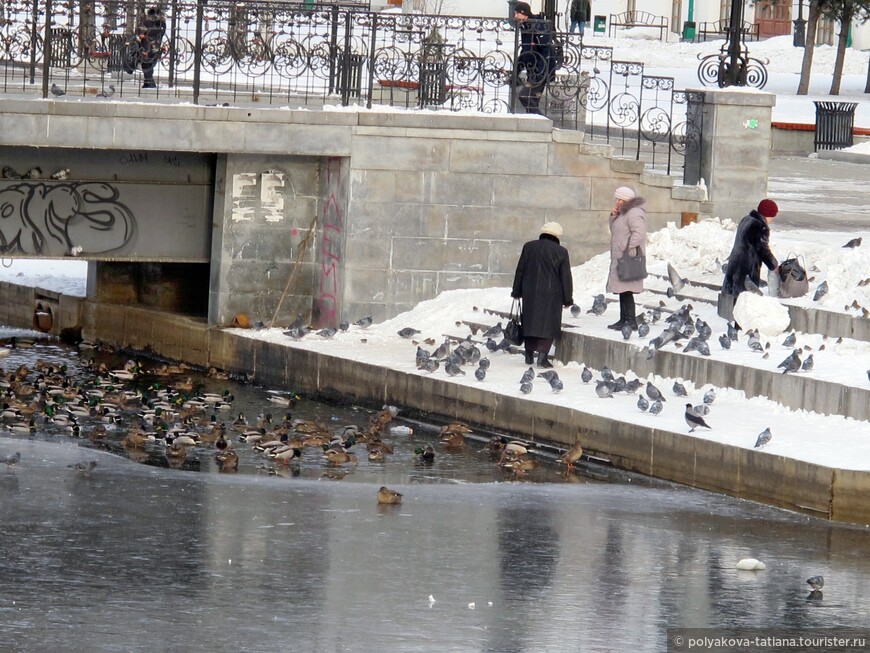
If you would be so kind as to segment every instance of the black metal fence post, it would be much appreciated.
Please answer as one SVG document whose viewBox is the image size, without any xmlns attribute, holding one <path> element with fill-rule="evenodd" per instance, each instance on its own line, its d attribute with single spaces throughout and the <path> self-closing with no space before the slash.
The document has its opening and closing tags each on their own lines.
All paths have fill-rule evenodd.
<svg viewBox="0 0 870 653">
<path fill-rule="evenodd" d="M 178 5 L 177 0 L 171 0 L 172 11 L 170 19 L 170 38 L 168 52 L 169 56 L 168 79 L 168 86 L 173 87 L 175 83 L 175 74 L 177 50 L 177 32 L 178 28 L 177 23 Z"/>
<path fill-rule="evenodd" d="M 29 67 L 30 77 L 30 84 L 35 84 L 36 58 L 37 41 L 38 27 L 38 14 L 39 0 L 31 0 L 32 4 L 32 15 L 30 49 L 30 63 Z"/>
<path fill-rule="evenodd" d="M 203 43 L 203 17 L 206 0 L 197 3 L 196 10 L 195 40 L 194 49 L 193 93 L 193 103 L 198 104 L 201 80 L 202 51 Z"/>
<path fill-rule="evenodd" d="M 52 6 L 52 0 L 46 0 L 45 22 L 44 26 L 45 30 L 43 49 L 43 69 L 42 94 L 44 99 L 48 98 L 49 89 L 52 41 L 51 34 Z M 35 57 L 36 53 L 34 49 L 30 56 Z"/>
</svg>

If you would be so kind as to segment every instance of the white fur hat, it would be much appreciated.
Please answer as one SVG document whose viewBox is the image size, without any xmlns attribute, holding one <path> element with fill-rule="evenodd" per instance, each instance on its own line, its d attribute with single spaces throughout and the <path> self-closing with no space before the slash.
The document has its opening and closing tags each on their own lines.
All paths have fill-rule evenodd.
<svg viewBox="0 0 870 653">
<path fill-rule="evenodd" d="M 559 223 L 555 222 L 547 222 L 541 227 L 540 232 L 542 234 L 548 234 L 553 236 L 557 238 L 561 238 L 563 233 L 563 228 Z"/>
<path fill-rule="evenodd" d="M 634 199 L 636 196 L 635 192 L 630 188 L 622 186 L 616 189 L 614 193 L 614 198 L 616 199 L 625 200 L 623 201 Z"/>
</svg>

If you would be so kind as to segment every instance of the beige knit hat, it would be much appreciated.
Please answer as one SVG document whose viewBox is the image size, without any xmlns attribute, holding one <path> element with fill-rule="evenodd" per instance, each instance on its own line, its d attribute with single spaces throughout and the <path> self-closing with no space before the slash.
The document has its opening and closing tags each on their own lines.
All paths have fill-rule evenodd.
<svg viewBox="0 0 870 653">
<path fill-rule="evenodd" d="M 546 234 L 551 235 L 557 238 L 561 238 L 563 233 L 563 228 L 559 223 L 555 222 L 547 222 L 541 227 L 540 234 Z"/>
<path fill-rule="evenodd" d="M 623 201 L 634 199 L 636 196 L 635 192 L 630 188 L 622 186 L 616 189 L 614 193 L 614 198 L 616 199 L 625 200 Z"/>
</svg>

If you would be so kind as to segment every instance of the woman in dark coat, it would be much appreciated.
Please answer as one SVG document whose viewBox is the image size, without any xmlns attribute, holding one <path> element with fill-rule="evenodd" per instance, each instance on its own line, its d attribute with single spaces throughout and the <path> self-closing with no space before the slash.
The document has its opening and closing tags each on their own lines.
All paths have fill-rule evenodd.
<svg viewBox="0 0 870 653">
<path fill-rule="evenodd" d="M 559 337 L 561 330 L 561 309 L 573 305 L 573 285 L 568 251 L 559 244 L 563 229 L 558 223 L 548 222 L 542 226 L 539 239 L 525 243 L 517 266 L 511 296 L 523 300 L 522 319 L 526 364 L 532 364 L 537 353 L 537 366 L 546 368 L 553 367 L 548 358 L 548 353 L 554 341 Z"/>
<path fill-rule="evenodd" d="M 770 229 L 769 224 L 778 213 L 778 207 L 771 199 L 764 199 L 759 204 L 757 210 L 753 210 L 740 221 L 736 232 L 735 241 L 727 263 L 722 289 L 722 294 L 737 296 L 745 289 L 745 280 L 747 276 L 756 286 L 760 284 L 760 270 L 762 262 L 771 270 L 778 270 L 778 263 L 769 246 Z"/>
</svg>

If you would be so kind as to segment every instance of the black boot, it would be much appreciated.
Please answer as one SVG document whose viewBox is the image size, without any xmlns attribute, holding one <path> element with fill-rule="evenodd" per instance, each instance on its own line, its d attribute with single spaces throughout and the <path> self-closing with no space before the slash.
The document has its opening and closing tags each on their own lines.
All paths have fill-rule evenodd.
<svg viewBox="0 0 870 653">
<path fill-rule="evenodd" d="M 629 318 L 625 321 L 624 325 L 630 327 L 633 331 L 637 331 L 638 327 L 638 326 L 637 322 L 635 318 Z"/>
<path fill-rule="evenodd" d="M 537 359 L 537 366 L 540 368 L 551 368 L 554 366 L 550 362 L 546 353 L 540 352 Z"/>
<path fill-rule="evenodd" d="M 625 319 L 621 317 L 619 321 L 614 323 L 607 326 L 608 329 L 612 329 L 618 331 L 620 331 L 625 323 Z"/>
<path fill-rule="evenodd" d="M 534 352 L 532 351 L 526 350 L 525 353 L 525 364 L 528 365 L 533 365 L 534 361 Z"/>
</svg>

